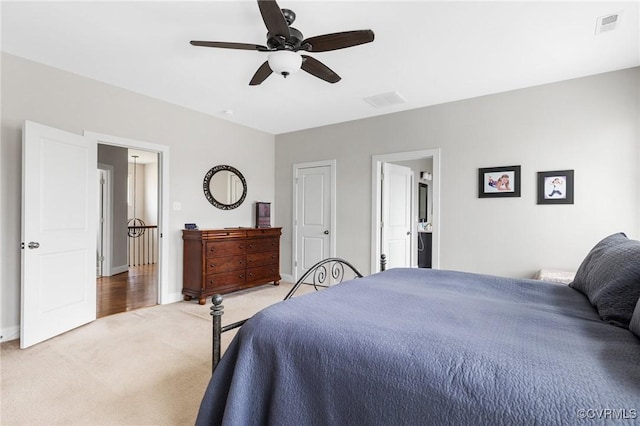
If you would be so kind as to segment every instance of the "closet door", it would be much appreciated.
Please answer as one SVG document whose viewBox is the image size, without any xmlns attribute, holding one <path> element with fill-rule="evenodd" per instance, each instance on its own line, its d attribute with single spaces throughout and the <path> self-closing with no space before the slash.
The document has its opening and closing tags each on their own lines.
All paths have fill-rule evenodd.
<svg viewBox="0 0 640 426">
<path fill-rule="evenodd" d="M 332 220 L 331 212 L 332 208 L 332 172 L 330 164 L 322 166 L 301 168 L 297 170 L 296 189 L 296 227 L 297 231 L 295 269 L 296 279 L 300 277 L 318 261 L 330 257 Z"/>
</svg>

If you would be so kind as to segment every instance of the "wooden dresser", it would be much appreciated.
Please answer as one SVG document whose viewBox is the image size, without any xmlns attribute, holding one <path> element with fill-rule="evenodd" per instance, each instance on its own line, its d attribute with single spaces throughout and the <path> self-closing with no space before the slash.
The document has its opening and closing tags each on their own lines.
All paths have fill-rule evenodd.
<svg viewBox="0 0 640 426">
<path fill-rule="evenodd" d="M 204 304 L 207 297 L 218 293 L 223 294 L 260 285 L 272 281 L 277 286 L 281 278 L 279 274 L 279 248 L 281 228 L 232 228 L 221 229 L 183 230 L 183 289 L 184 299 L 188 301 L 194 297 L 198 298 L 200 304 Z"/>
</svg>

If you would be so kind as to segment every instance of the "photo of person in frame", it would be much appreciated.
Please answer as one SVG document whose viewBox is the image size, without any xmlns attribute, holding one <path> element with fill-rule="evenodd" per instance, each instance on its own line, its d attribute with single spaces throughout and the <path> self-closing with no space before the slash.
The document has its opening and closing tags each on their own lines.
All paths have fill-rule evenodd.
<svg viewBox="0 0 640 426">
<path fill-rule="evenodd" d="M 544 195 L 545 199 L 562 199 L 566 198 L 566 180 L 564 176 L 550 176 L 544 178 Z"/>
<path fill-rule="evenodd" d="M 511 176 L 507 173 L 502 173 L 496 180 L 490 175 L 487 176 L 486 184 L 487 186 L 486 192 L 497 192 L 495 191 L 504 192 L 512 192 L 513 190 L 511 186 Z"/>
</svg>

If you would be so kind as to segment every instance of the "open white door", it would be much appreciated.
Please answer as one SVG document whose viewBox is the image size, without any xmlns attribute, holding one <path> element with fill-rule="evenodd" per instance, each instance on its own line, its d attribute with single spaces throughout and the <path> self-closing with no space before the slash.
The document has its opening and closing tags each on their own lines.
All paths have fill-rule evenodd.
<svg viewBox="0 0 640 426">
<path fill-rule="evenodd" d="M 382 252 L 387 258 L 387 268 L 402 267 L 411 267 L 411 220 L 413 185 L 413 173 L 410 168 L 389 163 L 383 163 L 382 202 Z"/>
<path fill-rule="evenodd" d="M 22 201 L 22 253 L 21 336 L 20 347 L 25 348 L 94 320 L 96 316 L 96 258 L 98 203 L 95 184 L 97 180 L 97 140 L 26 121 L 23 130 Z"/>
</svg>

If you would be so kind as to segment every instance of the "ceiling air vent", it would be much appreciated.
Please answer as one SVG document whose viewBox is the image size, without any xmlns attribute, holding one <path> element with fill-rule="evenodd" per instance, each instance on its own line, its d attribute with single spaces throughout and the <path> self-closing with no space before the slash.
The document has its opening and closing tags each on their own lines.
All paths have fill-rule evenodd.
<svg viewBox="0 0 640 426">
<path fill-rule="evenodd" d="M 615 13 L 607 15 L 602 16 L 597 18 L 596 29 L 595 34 L 597 35 L 601 33 L 615 29 L 619 22 L 622 11 L 620 11 Z"/>
<path fill-rule="evenodd" d="M 386 93 L 364 98 L 365 101 L 374 107 L 377 108 L 389 107 L 392 106 L 406 103 L 406 101 L 399 93 L 395 92 Z"/>
</svg>

